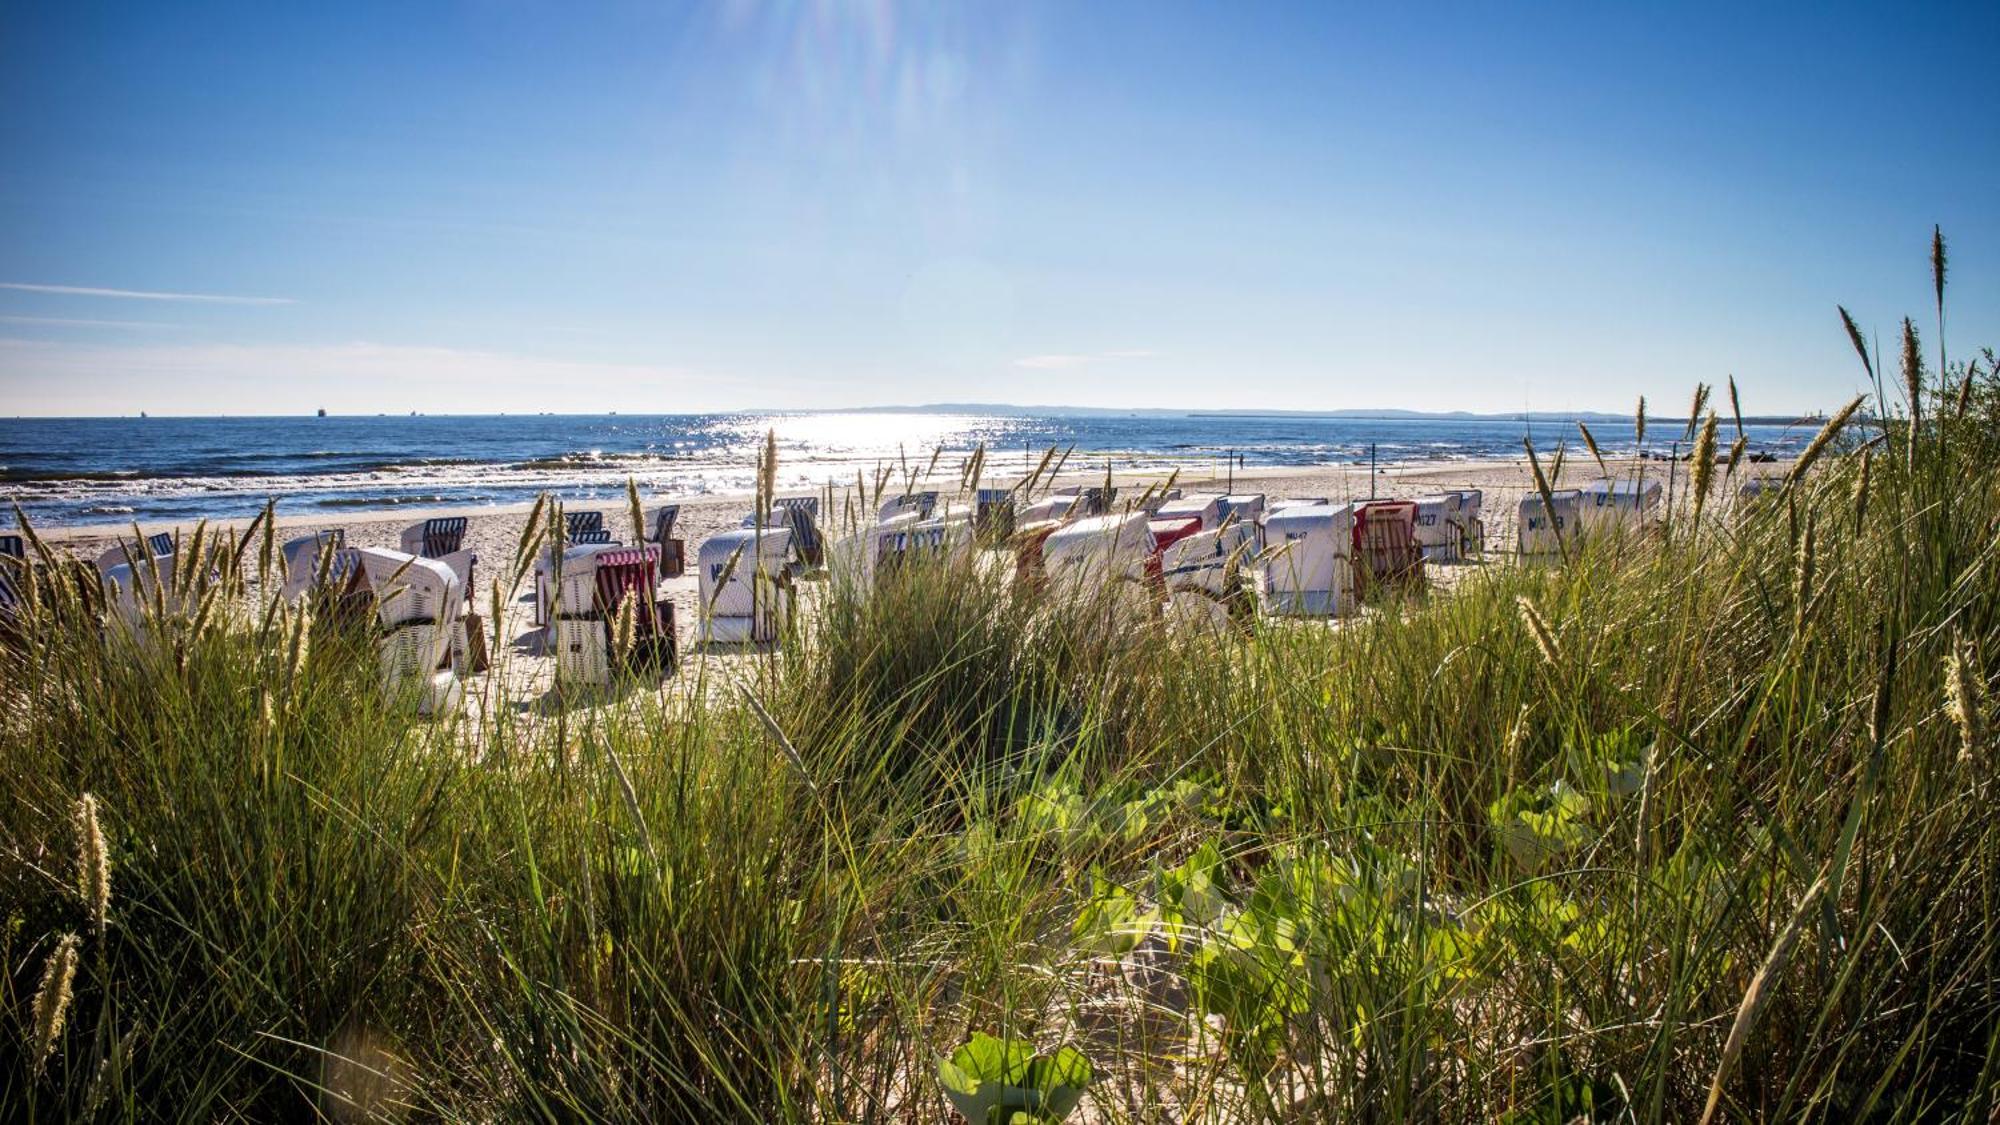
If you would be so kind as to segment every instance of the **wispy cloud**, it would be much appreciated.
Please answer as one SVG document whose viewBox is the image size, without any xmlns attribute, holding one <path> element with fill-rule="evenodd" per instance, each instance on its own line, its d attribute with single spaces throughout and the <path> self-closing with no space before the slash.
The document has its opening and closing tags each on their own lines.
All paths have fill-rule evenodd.
<svg viewBox="0 0 2000 1125">
<path fill-rule="evenodd" d="M 0 289 L 45 294 L 143 300 L 265 306 L 295 304 L 295 299 L 282 297 L 205 294 L 27 283 L 0 282 Z"/>
<path fill-rule="evenodd" d="M 42 326 L 75 327 L 100 327 L 138 329 L 163 328 L 179 328 L 184 326 L 168 322 L 138 321 L 0 315 L 0 323 Z"/>
<path fill-rule="evenodd" d="M 1023 368 L 1049 370 L 1076 367 L 1099 362 L 1153 358 L 1160 353 L 1145 349 L 1123 349 L 1086 353 L 1053 353 L 1024 357 L 1014 361 L 1014 366 Z"/>
</svg>

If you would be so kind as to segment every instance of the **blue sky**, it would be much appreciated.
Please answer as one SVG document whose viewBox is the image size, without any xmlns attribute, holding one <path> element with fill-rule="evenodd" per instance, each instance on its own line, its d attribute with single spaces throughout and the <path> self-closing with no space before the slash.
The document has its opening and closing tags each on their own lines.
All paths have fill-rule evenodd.
<svg viewBox="0 0 2000 1125">
<path fill-rule="evenodd" d="M 1926 252 L 1932 223 L 1943 224 L 1953 253 L 1946 342 L 1958 355 L 2000 340 L 2000 115 L 1989 87 L 2000 5 L 1679 9 L 1634 5 L 1303 6 L 1151 3 L 857 3 L 25 4 L 0 0 L 0 413 L 599 410 L 634 412 L 975 401 L 1147 407 L 1625 409 L 1643 392 L 1664 412 L 1734 372 L 1753 412 L 1835 407 L 1860 385 L 1835 302 L 1884 334 L 1913 313 L 1935 355 Z"/>
</svg>

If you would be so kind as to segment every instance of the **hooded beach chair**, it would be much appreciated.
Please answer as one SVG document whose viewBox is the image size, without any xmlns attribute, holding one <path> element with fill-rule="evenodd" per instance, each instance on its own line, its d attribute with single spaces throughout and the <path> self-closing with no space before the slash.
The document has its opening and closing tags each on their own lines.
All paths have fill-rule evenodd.
<svg viewBox="0 0 2000 1125">
<path fill-rule="evenodd" d="M 1163 618 L 1177 626 L 1194 625 L 1218 629 L 1246 623 L 1255 608 L 1243 577 L 1243 557 L 1238 556 L 1234 575 L 1230 565 L 1234 550 L 1228 544 L 1227 528 L 1201 531 L 1178 539 L 1165 547 L 1160 558 L 1160 582 Z"/>
<path fill-rule="evenodd" d="M 464 646 L 454 654 L 460 665 L 474 672 L 484 671 L 487 665 L 484 634 L 479 616 L 474 608 L 478 590 L 475 580 L 477 553 L 463 547 L 469 520 L 463 516 L 430 518 L 419 522 L 404 530 L 400 539 L 403 552 L 444 563 L 458 576 L 464 595 L 461 599 L 462 627 L 455 631 L 455 642 Z"/>
<path fill-rule="evenodd" d="M 1261 550 L 1264 545 L 1263 534 L 1263 520 L 1266 508 L 1266 497 L 1260 493 L 1224 495 L 1219 502 L 1219 518 L 1216 526 L 1222 531 L 1220 547 L 1226 553 L 1241 549 L 1247 553 Z"/>
<path fill-rule="evenodd" d="M 1052 596 L 1086 601 L 1101 595 L 1138 605 L 1152 605 L 1153 589 L 1149 578 L 1154 560 L 1153 538 L 1146 512 L 1088 516 L 1054 529 L 1040 545 L 1042 579 Z"/>
<path fill-rule="evenodd" d="M 348 557 L 345 569 L 356 592 L 365 590 L 373 606 L 372 623 L 376 630 L 382 689 L 391 702 L 412 702 L 419 714 L 438 715 L 455 709 L 464 692 L 454 655 L 464 647 L 455 637 L 461 628 L 465 589 L 454 570 L 442 561 L 384 548 L 342 548 L 337 554 Z"/>
<path fill-rule="evenodd" d="M 1539 492 L 1530 492 L 1520 500 L 1517 539 L 1517 555 L 1523 559 L 1546 559 L 1562 557 L 1565 542 L 1573 540 L 1578 534 L 1582 510 L 1582 494 L 1577 490 L 1558 490 L 1551 493 L 1549 504 L 1545 504 Z"/>
<path fill-rule="evenodd" d="M 1267 557 L 1263 566 L 1266 611 L 1277 616 L 1330 617 L 1352 610 L 1355 512 L 1352 505 L 1315 504 L 1286 504 L 1266 513 L 1264 524 Z"/>
<path fill-rule="evenodd" d="M 1206 531 L 1218 528 L 1224 515 L 1224 496 L 1220 494 L 1188 494 L 1167 499 L 1154 510 L 1153 514 L 1156 519 L 1168 519 L 1192 517 L 1200 520 L 1200 530 Z"/>
<path fill-rule="evenodd" d="M 603 685 L 610 681 L 614 668 L 646 665 L 671 672 L 678 656 L 672 602 L 658 597 L 660 548 L 651 543 L 633 547 L 614 545 L 586 545 L 569 548 L 562 555 L 559 580 L 553 584 L 548 640 L 557 661 L 557 682 Z M 632 625 L 630 651 L 619 652 L 618 624 L 629 601 Z"/>
<path fill-rule="evenodd" d="M 405 529 L 400 536 L 400 548 L 406 553 L 441 561 L 452 568 L 467 591 L 475 590 L 474 570 L 478 554 L 463 547 L 469 520 L 463 516 L 430 518 L 418 522 Z"/>
<path fill-rule="evenodd" d="M 1457 515 L 1461 496 L 1455 491 L 1420 497 L 1415 500 L 1414 531 L 1415 539 L 1424 560 L 1428 562 L 1457 562 L 1463 557 L 1464 538 Z"/>
<path fill-rule="evenodd" d="M 1586 533 L 1599 536 L 1613 536 L 1643 531 L 1656 521 L 1663 494 L 1662 483 L 1656 479 L 1593 480 L 1578 490 L 1582 496 L 1582 528 Z"/>
<path fill-rule="evenodd" d="M 791 531 L 783 527 L 747 527 L 716 535 L 700 545 L 697 562 L 700 605 L 700 637 L 709 643 L 764 643 L 777 640 L 789 617 L 792 599 L 787 565 L 792 557 Z"/>
</svg>

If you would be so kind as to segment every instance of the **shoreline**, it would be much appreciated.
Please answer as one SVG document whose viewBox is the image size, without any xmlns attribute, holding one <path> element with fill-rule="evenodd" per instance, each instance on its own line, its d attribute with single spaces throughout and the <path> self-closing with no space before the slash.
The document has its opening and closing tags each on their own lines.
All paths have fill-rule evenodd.
<svg viewBox="0 0 2000 1125">
<path fill-rule="evenodd" d="M 393 523 L 404 526 L 429 518 L 452 516 L 516 519 L 527 516 L 536 502 L 527 500 L 502 503 L 420 504 L 313 511 L 287 511 L 281 500 L 276 512 L 279 529 L 342 528 Z M 1436 488 L 1452 487 L 1454 475 L 1466 475 L 1465 487 L 1482 487 L 1482 480 L 1498 472 L 1526 472 L 1524 458 L 1378 463 L 1376 476 L 1390 482 L 1424 482 Z M 1247 466 L 1235 475 L 1236 489 L 1269 492 L 1268 483 L 1367 480 L 1366 465 L 1337 464 L 1304 466 Z M 193 527 L 202 517 L 177 520 L 132 520 L 36 526 L 36 534 L 49 543 L 107 542 L 130 534 L 134 521 L 145 534 Z M 737 508 L 754 500 L 754 492 L 701 493 L 677 498 L 669 493 L 647 494 L 642 490 L 642 501 L 647 507 L 680 502 L 684 519 L 697 510 L 722 507 Z M 1166 480 L 1175 470 L 1143 469 L 1113 472 L 1113 480 L 1121 487 L 1141 487 Z M 1037 490 L 1102 482 L 1102 472 L 1066 472 Z M 1176 487 L 1221 492 L 1230 477 L 1178 477 Z M 239 531 L 257 518 L 253 515 L 206 519 L 210 531 Z M 575 509 L 623 510 L 626 501 L 620 497 L 570 503 Z M 1021 479 L 1019 474 L 1000 476 L 990 487 L 1011 487 Z M 1606 459 L 1608 464 L 1652 465 L 1652 461 Z M 783 495 L 809 495 L 805 488 L 779 489 Z M 834 487 L 836 497 L 853 489 L 852 481 Z"/>
</svg>

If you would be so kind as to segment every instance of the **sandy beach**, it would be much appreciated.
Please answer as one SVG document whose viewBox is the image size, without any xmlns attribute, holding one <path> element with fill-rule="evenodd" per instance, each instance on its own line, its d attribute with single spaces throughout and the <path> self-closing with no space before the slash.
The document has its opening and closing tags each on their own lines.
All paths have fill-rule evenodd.
<svg viewBox="0 0 2000 1125">
<path fill-rule="evenodd" d="M 1512 551 L 1519 502 L 1533 487 L 1532 472 L 1524 459 L 1439 462 L 1383 466 L 1376 470 L 1372 492 L 1368 467 L 1251 468 L 1232 477 L 1178 476 L 1174 485 L 1188 492 L 1261 492 L 1270 497 L 1323 497 L 1338 502 L 1371 498 L 1410 498 L 1451 488 L 1483 489 L 1488 564 Z M 532 504 L 301 514 L 278 513 L 279 541 L 322 528 L 341 527 L 349 545 L 395 547 L 404 528 L 435 514 L 469 516 L 466 545 L 481 557 L 472 599 L 476 612 L 490 617 L 493 581 L 507 582 L 504 570 L 514 556 Z M 702 540 L 739 525 L 754 501 L 749 495 L 684 499 L 677 525 L 691 564 L 685 575 L 666 581 L 663 592 L 673 600 L 682 654 L 709 662 L 726 685 L 729 671 L 751 655 L 735 645 L 706 649 L 697 644 L 699 595 L 693 563 Z M 519 705 L 547 698 L 554 681 L 554 662 L 543 654 L 543 631 L 535 625 L 531 577 L 504 596 L 506 618 L 500 633 L 508 651 L 495 654 L 494 667 L 505 671 L 505 697 Z M 98 525 L 49 529 L 43 538 L 91 559 L 131 530 Z M 1616 477 L 1641 473 L 1662 479 L 1685 470 L 1661 461 L 1610 461 L 1606 467 Z M 1573 487 L 1600 475 L 1596 463 L 1570 458 L 1557 485 Z M 1483 564 L 1472 562 L 1461 566 L 1433 567 L 1432 586 L 1447 590 Z M 615 537 L 630 538 L 624 504 L 599 504 Z M 1164 473 L 1127 473 L 1115 477 L 1120 489 L 1137 490 L 1165 481 Z M 832 539 L 852 533 L 852 512 L 821 519 Z M 1055 486 L 1101 484 L 1102 473 L 1059 477 Z M 676 501 L 673 496 L 642 495 L 647 508 Z M 854 491 L 835 489 L 835 509 L 844 508 Z M 239 531 L 247 520 L 230 520 L 210 526 Z M 480 697 L 483 677 L 475 677 L 467 697 Z M 144 524 L 141 532 L 174 531 L 172 526 Z M 932 487 L 955 489 L 956 480 L 934 479 Z M 987 482 L 1011 487 L 1019 477 Z M 1775 467 L 1760 464 L 1747 469 L 1767 473 Z"/>
</svg>

